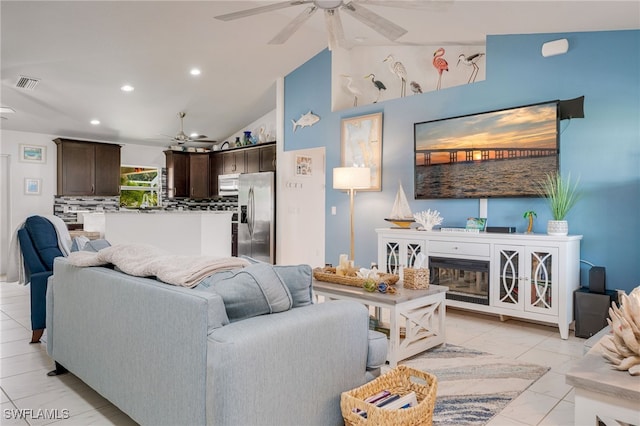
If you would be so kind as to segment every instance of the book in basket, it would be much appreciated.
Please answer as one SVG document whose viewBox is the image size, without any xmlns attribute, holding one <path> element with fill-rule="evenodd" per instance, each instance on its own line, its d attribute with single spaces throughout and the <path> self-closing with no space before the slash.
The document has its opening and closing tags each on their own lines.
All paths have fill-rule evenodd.
<svg viewBox="0 0 640 426">
<path fill-rule="evenodd" d="M 432 421 L 437 389 L 437 378 L 432 374 L 414 369 L 404 365 L 399 365 L 390 371 L 371 381 L 353 390 L 341 393 L 341 410 L 346 426 L 365 425 L 390 425 L 399 426 L 432 425 Z M 389 395 L 396 395 L 393 402 L 399 401 L 400 407 L 393 408 L 381 407 L 365 401 L 373 396 L 381 398 L 389 398 Z M 402 399 L 406 396 L 411 402 L 413 397 L 409 395 L 413 392 L 416 399 L 414 406 L 402 408 L 407 405 L 407 401 Z M 362 412 L 366 412 L 366 417 L 362 416 Z M 391 401 L 386 405 L 392 405 Z"/>
</svg>

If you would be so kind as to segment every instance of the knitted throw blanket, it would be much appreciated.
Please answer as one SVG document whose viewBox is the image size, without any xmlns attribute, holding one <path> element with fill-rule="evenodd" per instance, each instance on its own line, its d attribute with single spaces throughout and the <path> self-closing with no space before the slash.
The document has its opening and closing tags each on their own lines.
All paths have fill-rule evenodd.
<svg viewBox="0 0 640 426">
<path fill-rule="evenodd" d="M 135 244 L 119 244 L 94 252 L 82 251 L 72 252 L 67 258 L 72 265 L 80 267 L 98 266 L 112 264 L 128 275 L 143 277 L 150 277 L 154 276 L 165 283 L 180 286 L 191 288 L 197 285 L 204 278 L 217 272 L 241 268 L 250 265 L 246 259 L 234 257 L 192 256 L 183 256 L 170 254 L 154 246 Z"/>
</svg>

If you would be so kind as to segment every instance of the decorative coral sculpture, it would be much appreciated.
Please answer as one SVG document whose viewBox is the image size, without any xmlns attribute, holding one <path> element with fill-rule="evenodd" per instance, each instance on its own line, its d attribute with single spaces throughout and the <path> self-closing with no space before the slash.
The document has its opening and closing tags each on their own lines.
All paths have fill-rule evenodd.
<svg viewBox="0 0 640 426">
<path fill-rule="evenodd" d="M 621 297 L 621 308 L 617 308 L 614 302 L 609 310 L 609 317 L 607 320 L 612 330 L 612 334 L 606 336 L 601 340 L 602 352 L 603 357 L 612 364 L 615 369 L 624 371 L 628 371 L 630 375 L 635 376 L 640 375 L 640 286 L 632 290 L 629 295 L 623 294 Z"/>
<path fill-rule="evenodd" d="M 414 214 L 415 221 L 419 223 L 425 230 L 430 231 L 432 230 L 434 226 L 439 225 L 443 222 L 443 218 L 441 217 L 439 212 L 436 210 L 427 209 L 429 210 L 419 212 Z"/>
</svg>

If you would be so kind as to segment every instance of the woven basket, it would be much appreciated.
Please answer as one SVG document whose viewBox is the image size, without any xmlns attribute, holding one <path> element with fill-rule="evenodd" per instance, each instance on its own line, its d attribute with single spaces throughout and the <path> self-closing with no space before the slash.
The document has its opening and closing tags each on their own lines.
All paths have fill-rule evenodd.
<svg viewBox="0 0 640 426">
<path fill-rule="evenodd" d="M 313 275 L 316 280 L 356 287 L 362 287 L 366 279 L 353 276 L 341 276 L 336 274 L 336 267 L 325 267 L 323 268 L 313 268 Z M 393 274 L 379 273 L 380 278 L 380 282 L 385 282 L 391 285 L 395 284 L 399 280 L 398 276 Z"/>
<path fill-rule="evenodd" d="M 341 410 L 346 426 L 367 425 L 382 425 L 405 426 L 432 425 L 432 421 L 437 390 L 437 378 L 432 374 L 414 369 L 403 365 L 399 365 L 389 372 L 360 387 L 341 394 Z M 394 410 L 376 407 L 375 405 L 364 402 L 364 399 L 384 390 L 402 395 L 415 391 L 418 403 L 415 407 Z M 367 419 L 361 416 L 353 410 L 358 409 L 367 412 Z"/>
<path fill-rule="evenodd" d="M 421 268 L 417 269 L 411 268 L 404 268 L 403 273 L 403 287 L 410 289 L 429 289 L 429 268 Z"/>
</svg>

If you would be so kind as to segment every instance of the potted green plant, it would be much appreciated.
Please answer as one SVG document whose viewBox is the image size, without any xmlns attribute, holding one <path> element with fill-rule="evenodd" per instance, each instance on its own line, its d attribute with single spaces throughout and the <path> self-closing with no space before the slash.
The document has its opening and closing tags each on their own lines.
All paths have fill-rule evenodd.
<svg viewBox="0 0 640 426">
<path fill-rule="evenodd" d="M 546 175 L 546 179 L 539 183 L 539 192 L 541 196 L 545 198 L 550 208 L 553 219 L 548 221 L 547 232 L 550 235 L 568 235 L 568 223 L 565 218 L 568 213 L 575 205 L 581 197 L 581 193 L 578 189 L 579 179 L 572 183 L 570 174 L 564 178 L 558 172 Z"/>
</svg>

